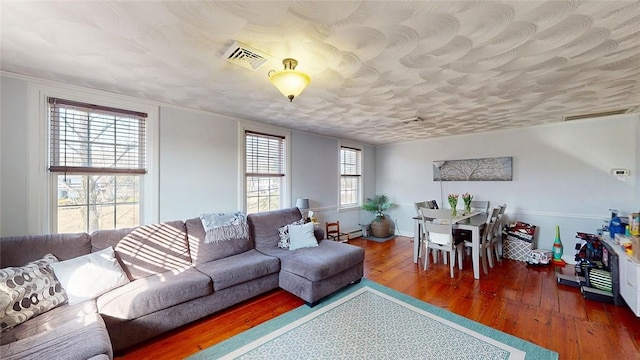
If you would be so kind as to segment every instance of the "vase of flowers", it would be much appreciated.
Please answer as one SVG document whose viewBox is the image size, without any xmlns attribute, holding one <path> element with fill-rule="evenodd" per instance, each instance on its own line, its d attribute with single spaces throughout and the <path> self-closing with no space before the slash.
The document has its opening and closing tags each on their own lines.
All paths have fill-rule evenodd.
<svg viewBox="0 0 640 360">
<path fill-rule="evenodd" d="M 457 216 L 457 208 L 456 210 L 458 199 L 459 194 L 449 194 L 448 197 L 448 201 L 450 205 L 452 213 L 452 216 Z"/>
<path fill-rule="evenodd" d="M 472 195 L 468 193 L 464 193 L 462 196 L 463 201 L 465 206 L 465 213 L 471 213 L 471 202 L 473 198 L 473 196 Z"/>
</svg>

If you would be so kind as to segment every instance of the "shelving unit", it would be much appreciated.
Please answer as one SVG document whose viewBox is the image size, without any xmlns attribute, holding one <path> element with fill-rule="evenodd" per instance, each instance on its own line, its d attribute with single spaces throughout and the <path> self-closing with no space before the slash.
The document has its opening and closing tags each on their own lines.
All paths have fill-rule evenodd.
<svg viewBox="0 0 640 360">
<path fill-rule="evenodd" d="M 636 316 L 640 317 L 640 263 L 627 255 L 620 245 L 615 244 L 609 239 L 603 240 L 618 254 L 619 260 L 619 272 L 620 294 L 630 308 Z"/>
</svg>

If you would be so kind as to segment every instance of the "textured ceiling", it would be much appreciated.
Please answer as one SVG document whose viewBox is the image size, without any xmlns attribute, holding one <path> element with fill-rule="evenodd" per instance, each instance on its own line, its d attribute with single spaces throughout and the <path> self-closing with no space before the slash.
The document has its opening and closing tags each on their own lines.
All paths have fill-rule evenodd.
<svg viewBox="0 0 640 360">
<path fill-rule="evenodd" d="M 640 1 L 525 1 L 495 2 L 449 1 L 275 2 L 147 2 L 1 1 L 1 70 L 214 112 L 315 133 L 380 144 L 559 122 L 563 116 L 640 105 Z M 268 82 L 268 70 L 282 70 L 282 59 L 290 56 L 300 61 L 297 69 L 309 73 L 312 83 L 292 104 Z M 222 56 L 235 39 L 273 56 L 269 62 L 255 72 L 227 62 Z M 405 124 L 401 121 L 417 117 L 425 121 Z"/>
</svg>

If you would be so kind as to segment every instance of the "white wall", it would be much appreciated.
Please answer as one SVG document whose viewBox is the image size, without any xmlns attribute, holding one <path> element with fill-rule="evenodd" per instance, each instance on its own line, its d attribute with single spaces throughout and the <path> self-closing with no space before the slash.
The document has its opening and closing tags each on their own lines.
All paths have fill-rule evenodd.
<svg viewBox="0 0 640 360">
<path fill-rule="evenodd" d="M 27 82 L 20 80 L 3 77 L 0 81 L 0 93 L 1 97 L 0 108 L 0 197 L 0 226 L 1 234 L 16 235 L 24 232 L 27 226 L 27 193 L 24 188 L 27 181 L 27 156 L 28 152 L 27 129 Z"/>
<path fill-rule="evenodd" d="M 204 213 L 236 211 L 242 208 L 238 201 L 239 182 L 238 141 L 238 119 L 227 117 L 222 115 L 208 114 L 167 107 L 162 107 L 160 111 L 160 172 L 159 213 L 160 221 L 166 221 L 192 218 Z"/>
<path fill-rule="evenodd" d="M 295 206 L 295 201 L 297 197 L 309 198 L 311 210 L 315 213 L 322 228 L 327 221 L 340 221 L 341 231 L 355 230 L 360 228 L 359 224 L 363 222 L 363 215 L 360 209 L 346 209 L 339 210 L 339 187 L 340 171 L 339 167 L 341 142 L 337 139 L 306 133 L 293 131 L 292 136 L 292 206 Z M 370 196 L 375 192 L 375 147 L 349 142 L 349 146 L 362 148 L 363 166 L 363 195 Z"/>
<path fill-rule="evenodd" d="M 627 115 L 614 118 L 586 120 L 529 128 L 453 137 L 378 147 L 376 162 L 376 192 L 388 194 L 398 205 L 389 214 L 398 221 L 401 234 L 413 235 L 412 216 L 416 215 L 412 202 L 430 199 L 440 200 L 439 182 L 433 180 L 432 161 L 507 156 L 513 156 L 513 181 L 501 182 L 442 182 L 445 201 L 447 194 L 469 192 L 478 200 L 489 200 L 493 204 L 507 203 L 507 220 L 524 221 L 538 226 L 537 247 L 550 249 L 554 238 L 555 226 L 559 224 L 566 254 L 573 258 L 576 231 L 595 233 L 609 215 L 609 208 L 619 209 L 624 215 L 640 209 L 639 180 L 640 159 L 638 152 L 640 141 L 640 118 L 636 115 Z M 625 168 L 630 170 L 631 176 L 622 182 L 609 173 L 612 168 Z"/>
<path fill-rule="evenodd" d="M 309 198 L 311 208 L 317 211 L 337 208 L 339 171 L 339 141 L 335 139 L 294 131 L 291 136 L 292 156 L 292 164 L 291 168 L 292 188 L 291 206 L 295 206 L 296 198 Z"/>
</svg>

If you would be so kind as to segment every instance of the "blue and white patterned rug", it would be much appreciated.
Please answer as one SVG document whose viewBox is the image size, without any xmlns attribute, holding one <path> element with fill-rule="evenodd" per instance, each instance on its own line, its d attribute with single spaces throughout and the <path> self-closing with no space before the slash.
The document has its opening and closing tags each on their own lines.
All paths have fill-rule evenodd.
<svg viewBox="0 0 640 360">
<path fill-rule="evenodd" d="M 558 354 L 549 350 L 436 307 L 370 281 L 364 280 L 359 284 L 349 287 L 332 296 L 313 308 L 304 305 L 221 343 L 198 353 L 189 358 L 193 360 L 208 359 L 433 359 L 558 359 Z"/>
</svg>

